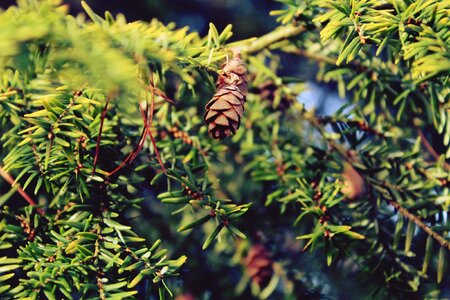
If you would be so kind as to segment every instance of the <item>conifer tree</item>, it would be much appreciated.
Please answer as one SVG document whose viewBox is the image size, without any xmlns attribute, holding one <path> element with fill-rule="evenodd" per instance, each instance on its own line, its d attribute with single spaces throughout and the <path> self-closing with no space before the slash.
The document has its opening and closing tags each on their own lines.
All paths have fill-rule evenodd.
<svg viewBox="0 0 450 300">
<path fill-rule="evenodd" d="M 219 31 L 211 22 L 207 36 L 155 20 L 128 22 L 125 15 L 98 15 L 83 1 L 84 14 L 72 16 L 60 0 L 18 0 L 17 5 L 0 12 L 0 299 L 206 299 L 398 299 L 442 299 L 450 296 L 447 260 L 450 248 L 448 208 L 450 204 L 450 1 L 429 0 L 341 0 L 319 1 L 281 0 L 283 8 L 269 13 L 277 18 L 278 26 L 264 36 L 231 42 L 232 24 Z M 317 82 L 333 85 L 346 103 L 332 114 L 308 108 L 297 100 L 311 86 L 295 70 L 288 74 L 281 69 L 285 60 L 314 64 Z"/>
</svg>

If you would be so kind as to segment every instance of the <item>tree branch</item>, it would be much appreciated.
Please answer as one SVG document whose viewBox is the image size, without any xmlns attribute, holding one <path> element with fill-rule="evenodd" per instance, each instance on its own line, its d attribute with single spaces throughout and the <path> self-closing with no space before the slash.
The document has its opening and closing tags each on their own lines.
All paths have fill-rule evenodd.
<svg viewBox="0 0 450 300">
<path fill-rule="evenodd" d="M 313 52 L 301 49 L 295 48 L 291 50 L 290 48 L 284 48 L 283 51 L 287 53 L 296 55 L 300 56 L 317 61 L 318 62 L 323 62 L 332 65 L 336 65 L 336 59 L 334 58 L 329 57 L 318 52 Z"/>
<path fill-rule="evenodd" d="M 302 26 L 298 27 L 293 25 L 286 25 L 288 26 L 279 27 L 275 30 L 267 34 L 262 36 L 255 40 L 251 42 L 246 46 L 240 49 L 241 53 L 251 54 L 262 50 L 277 42 L 287 39 L 291 38 L 298 35 L 306 30 L 306 28 Z"/>
<path fill-rule="evenodd" d="M 407 209 L 400 205 L 397 201 L 389 199 L 384 199 L 388 204 L 398 210 L 402 215 L 406 217 L 417 225 L 438 242 L 441 246 L 450 250 L 450 242 L 446 240 L 443 236 L 432 230 L 430 227 L 420 220 L 420 218 L 411 213 Z M 355 162 L 355 157 L 350 155 L 348 151 L 342 145 L 338 144 L 332 140 L 326 139 L 327 143 L 343 157 L 347 162 L 351 163 Z M 305 119 L 311 123 L 322 135 L 325 133 L 325 129 L 321 125 L 321 120 L 311 115 L 305 115 Z M 383 185 L 389 188 L 394 187 L 388 183 L 383 183 Z"/>
</svg>

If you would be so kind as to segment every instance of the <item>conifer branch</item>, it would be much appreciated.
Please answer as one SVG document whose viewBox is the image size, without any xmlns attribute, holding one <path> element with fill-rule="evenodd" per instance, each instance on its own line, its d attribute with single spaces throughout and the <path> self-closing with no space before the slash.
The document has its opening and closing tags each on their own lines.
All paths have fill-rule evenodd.
<svg viewBox="0 0 450 300">
<path fill-rule="evenodd" d="M 284 52 L 304 57 L 319 62 L 323 62 L 332 65 L 336 65 L 336 59 L 330 57 L 322 54 L 320 53 L 313 52 L 302 49 L 286 47 L 282 49 Z"/>
<path fill-rule="evenodd" d="M 426 232 L 429 235 L 435 239 L 441 246 L 450 250 L 450 242 L 445 239 L 445 238 L 434 231 L 427 225 L 421 221 L 419 217 L 416 216 L 410 212 L 396 201 L 394 200 L 390 200 L 386 202 L 397 210 L 400 213 L 411 221 L 413 222 Z"/>
<path fill-rule="evenodd" d="M 257 39 L 251 42 L 246 46 L 240 49 L 241 53 L 251 54 L 262 50 L 277 42 L 288 39 L 294 37 L 298 35 L 306 30 L 306 28 L 302 26 L 286 25 L 288 26 L 279 27 L 278 29 L 260 37 Z"/>
<path fill-rule="evenodd" d="M 450 242 L 446 240 L 443 236 L 434 231 L 427 225 L 420 220 L 420 218 L 410 212 L 396 201 L 389 199 L 384 199 L 388 204 L 396 209 L 403 215 L 413 222 L 421 228 L 429 235 L 437 241 L 441 246 L 450 250 Z M 349 152 L 342 145 L 338 144 L 332 140 L 326 139 L 327 142 L 331 148 L 337 151 L 347 162 L 352 164 L 356 162 L 355 156 L 349 154 Z M 321 120 L 312 116 L 306 116 L 306 119 L 323 135 L 325 132 L 325 130 L 321 124 Z M 400 188 L 387 182 L 380 183 L 387 188 L 394 188 L 403 193 L 403 189 Z"/>
</svg>

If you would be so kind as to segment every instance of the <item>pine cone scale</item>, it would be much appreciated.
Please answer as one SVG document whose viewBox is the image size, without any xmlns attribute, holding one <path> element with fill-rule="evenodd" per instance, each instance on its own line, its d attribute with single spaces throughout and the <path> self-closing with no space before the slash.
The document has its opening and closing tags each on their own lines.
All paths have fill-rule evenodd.
<svg viewBox="0 0 450 300">
<path fill-rule="evenodd" d="M 206 112 L 204 117 L 205 121 L 207 121 L 211 118 L 217 115 L 218 113 L 219 112 L 212 110 L 210 110 Z"/>
<path fill-rule="evenodd" d="M 224 110 L 228 110 L 232 108 L 233 107 L 230 103 L 226 101 L 216 100 L 209 108 L 212 110 L 220 111 Z"/>
<path fill-rule="evenodd" d="M 236 122 L 240 122 L 240 118 L 236 111 L 235 110 L 231 111 L 233 110 L 227 110 L 229 111 L 224 111 L 224 115 Z"/>
<path fill-rule="evenodd" d="M 222 99 L 233 105 L 242 105 L 242 103 L 239 99 L 239 98 L 236 97 L 232 94 L 227 94 L 222 96 Z"/>
<path fill-rule="evenodd" d="M 227 117 L 226 116 L 222 114 L 223 115 L 220 115 L 216 118 L 214 122 L 219 125 L 228 126 L 230 125 L 230 122 L 229 122 Z"/>
<path fill-rule="evenodd" d="M 236 90 L 231 90 L 230 88 L 231 93 L 236 97 L 242 101 L 245 101 L 244 98 L 245 100 L 245 97 L 240 90 L 239 91 L 237 87 L 236 86 Z"/>
<path fill-rule="evenodd" d="M 244 117 L 243 116 L 244 111 L 244 107 L 242 106 L 234 106 L 235 111 L 236 111 L 240 118 Z"/>
</svg>

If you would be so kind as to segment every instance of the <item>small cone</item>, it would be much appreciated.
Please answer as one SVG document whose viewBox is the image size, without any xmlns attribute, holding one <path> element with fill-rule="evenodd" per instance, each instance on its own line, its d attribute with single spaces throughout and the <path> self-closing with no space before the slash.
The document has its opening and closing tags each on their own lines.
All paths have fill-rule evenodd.
<svg viewBox="0 0 450 300">
<path fill-rule="evenodd" d="M 245 263 L 247 270 L 248 274 L 253 281 L 261 287 L 266 286 L 273 274 L 273 263 L 270 254 L 264 246 L 260 244 L 255 244 L 250 248 L 246 258 Z"/>
<path fill-rule="evenodd" d="M 252 92 L 260 95 L 260 98 L 264 101 L 268 101 L 270 105 L 269 108 L 274 110 L 283 112 L 289 109 L 298 99 L 293 95 L 284 93 L 280 93 L 281 89 L 275 84 L 273 80 L 268 80 L 254 88 Z M 277 93 L 280 98 L 277 105 L 274 105 L 277 97 Z"/>
<path fill-rule="evenodd" d="M 248 93 L 247 82 L 245 77 L 246 71 L 245 65 L 242 59 L 241 60 L 238 53 L 231 60 L 222 66 L 223 73 L 219 75 L 216 83 L 217 91 L 212 98 L 206 105 L 206 111 L 204 115 L 205 122 L 208 126 L 208 130 L 212 137 L 216 139 L 222 139 L 236 133 L 243 115 L 244 109 L 245 97 Z"/>
</svg>

